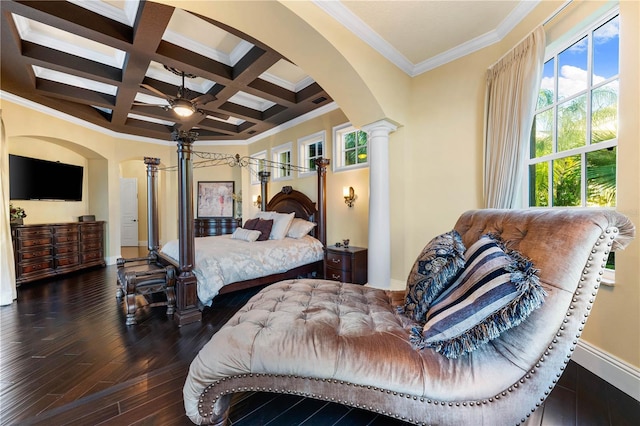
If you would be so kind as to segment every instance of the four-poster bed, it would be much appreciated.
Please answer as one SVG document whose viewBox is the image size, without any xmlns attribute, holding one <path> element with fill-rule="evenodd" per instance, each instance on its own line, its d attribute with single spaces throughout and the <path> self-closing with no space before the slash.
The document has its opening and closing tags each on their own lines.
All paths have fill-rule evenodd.
<svg viewBox="0 0 640 426">
<path fill-rule="evenodd" d="M 201 320 L 200 303 L 198 297 L 198 281 L 194 270 L 197 266 L 196 246 L 193 228 L 193 206 L 192 145 L 197 135 L 193 132 L 175 132 L 173 136 L 178 146 L 178 160 L 179 236 L 171 258 L 159 250 L 157 227 L 157 206 L 155 201 L 148 211 L 149 229 L 154 231 L 149 233 L 149 248 L 151 255 L 155 257 L 160 264 L 173 266 L 177 269 L 176 290 L 176 311 L 173 317 L 179 326 Z M 310 234 L 321 243 L 322 249 L 326 244 L 326 223 L 325 188 L 326 170 L 329 163 L 328 159 L 318 159 L 316 163 L 317 179 L 317 205 L 304 194 L 286 186 L 267 203 L 267 184 L 269 173 L 260 172 L 262 205 L 260 210 L 282 213 L 293 213 L 296 218 L 316 223 L 316 226 Z M 284 279 L 300 277 L 323 277 L 323 261 L 321 255 L 312 262 L 268 275 L 235 282 L 227 283 L 215 293 L 220 294 L 252 287 L 274 283 Z M 150 195 L 150 200 L 155 200 L 156 182 L 148 182 Z M 148 174 L 154 177 L 155 173 Z"/>
</svg>

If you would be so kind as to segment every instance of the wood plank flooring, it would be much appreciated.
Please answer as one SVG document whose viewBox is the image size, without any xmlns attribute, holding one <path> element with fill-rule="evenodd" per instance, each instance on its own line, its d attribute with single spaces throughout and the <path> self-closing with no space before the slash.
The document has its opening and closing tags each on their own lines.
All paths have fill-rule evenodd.
<svg viewBox="0 0 640 426">
<path fill-rule="evenodd" d="M 189 364 L 199 350 L 209 339 L 257 290 L 253 289 L 220 296 L 215 301 L 214 308 L 204 310 L 202 322 L 178 328 L 165 314 L 165 308 L 142 306 L 137 313 L 138 325 L 126 327 L 123 304 L 115 299 L 116 267 L 108 266 L 52 280 L 22 285 L 18 290 L 19 302 L 0 308 L 0 425 L 191 425 L 184 413 L 181 391 Z M 640 422 L 640 403 L 574 363 L 570 365 L 544 406 L 533 414 L 530 425 L 634 425 Z M 359 425 L 401 425 L 405 423 L 365 411 L 306 398 L 255 392 L 235 395 L 230 415 L 230 423 L 235 426 L 264 425 L 346 426 Z"/>
</svg>

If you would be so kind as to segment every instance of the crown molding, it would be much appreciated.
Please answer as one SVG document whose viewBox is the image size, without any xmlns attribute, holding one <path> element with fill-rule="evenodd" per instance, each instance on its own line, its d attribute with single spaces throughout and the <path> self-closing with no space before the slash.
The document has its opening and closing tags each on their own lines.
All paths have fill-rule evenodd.
<svg viewBox="0 0 640 426">
<path fill-rule="evenodd" d="M 507 17 L 493 30 L 417 64 L 411 62 L 339 1 L 313 0 L 311 1 L 354 34 L 411 77 L 416 76 L 491 45 L 501 40 L 525 17 L 539 4 L 540 0 L 522 0 Z"/>
</svg>

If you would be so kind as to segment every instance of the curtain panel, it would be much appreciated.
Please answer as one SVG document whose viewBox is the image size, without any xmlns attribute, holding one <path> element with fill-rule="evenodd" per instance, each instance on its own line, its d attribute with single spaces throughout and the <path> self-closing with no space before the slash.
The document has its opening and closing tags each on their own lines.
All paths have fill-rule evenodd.
<svg viewBox="0 0 640 426">
<path fill-rule="evenodd" d="M 529 138 L 540 84 L 546 40 L 543 27 L 539 26 L 521 42 L 488 69 L 485 106 L 484 183 L 485 208 L 517 208 L 518 197 L 521 186 L 524 163 L 529 151 Z"/>
<path fill-rule="evenodd" d="M 15 281 L 15 271 L 14 256 L 11 237 L 9 207 L 10 202 L 9 183 L 9 172 L 8 168 L 9 156 L 8 141 L 6 140 L 4 124 L 2 117 L 2 111 L 0 108 L 0 172 L 1 176 L 0 195 L 2 204 L 4 211 L 0 216 L 0 305 L 10 305 L 17 297 L 17 293 Z"/>
</svg>

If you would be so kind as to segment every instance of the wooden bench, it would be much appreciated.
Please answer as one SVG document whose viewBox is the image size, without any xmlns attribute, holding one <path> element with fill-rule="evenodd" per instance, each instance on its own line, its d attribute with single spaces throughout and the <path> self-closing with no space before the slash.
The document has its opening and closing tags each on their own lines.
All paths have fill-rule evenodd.
<svg viewBox="0 0 640 426">
<path fill-rule="evenodd" d="M 173 265 L 162 265 L 158 263 L 155 254 L 151 253 L 148 257 L 134 258 L 118 258 L 117 263 L 117 271 L 118 287 L 116 296 L 119 300 L 124 296 L 126 311 L 126 326 L 137 324 L 135 313 L 137 308 L 136 295 L 142 295 L 146 297 L 151 294 L 163 292 L 166 296 L 166 301 L 150 302 L 148 306 L 152 307 L 159 306 L 167 306 L 166 314 L 171 317 L 175 310 L 176 299 L 175 292 L 176 273 Z"/>
</svg>

